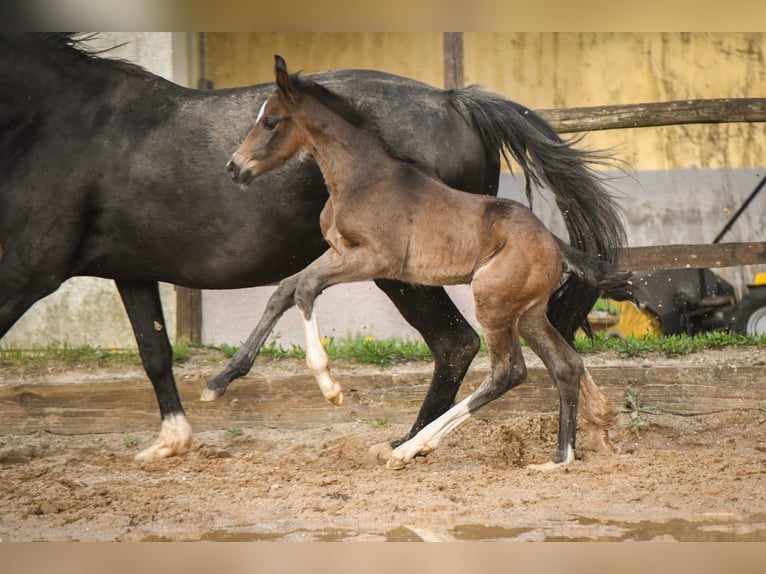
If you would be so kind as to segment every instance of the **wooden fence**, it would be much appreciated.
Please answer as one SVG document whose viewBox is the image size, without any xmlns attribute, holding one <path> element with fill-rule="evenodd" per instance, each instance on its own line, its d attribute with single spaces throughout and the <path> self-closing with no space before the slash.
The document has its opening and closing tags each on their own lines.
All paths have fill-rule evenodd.
<svg viewBox="0 0 766 574">
<path fill-rule="evenodd" d="M 750 122 L 766 122 L 766 98 L 743 98 L 739 99 L 705 99 L 636 104 L 539 110 L 540 114 L 560 133 L 688 124 Z M 766 242 L 747 242 L 743 243 L 726 243 L 679 245 L 666 245 L 626 248 L 620 255 L 619 260 L 621 268 L 639 271 L 649 271 L 661 269 L 700 268 L 715 268 L 759 264 L 766 264 Z"/>
</svg>

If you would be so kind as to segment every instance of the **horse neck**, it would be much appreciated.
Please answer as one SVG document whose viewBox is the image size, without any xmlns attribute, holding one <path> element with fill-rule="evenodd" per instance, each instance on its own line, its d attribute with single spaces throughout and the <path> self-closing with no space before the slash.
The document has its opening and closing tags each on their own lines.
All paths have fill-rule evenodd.
<svg viewBox="0 0 766 574">
<path fill-rule="evenodd" d="M 313 99 L 308 99 L 303 109 L 296 118 L 305 135 L 304 151 L 313 157 L 321 171 L 333 199 L 355 188 L 361 179 L 369 180 L 371 171 L 370 166 L 374 165 L 377 172 L 383 162 L 393 161 L 386 152 L 378 134 L 364 127 L 355 126 L 344 118 Z"/>
</svg>

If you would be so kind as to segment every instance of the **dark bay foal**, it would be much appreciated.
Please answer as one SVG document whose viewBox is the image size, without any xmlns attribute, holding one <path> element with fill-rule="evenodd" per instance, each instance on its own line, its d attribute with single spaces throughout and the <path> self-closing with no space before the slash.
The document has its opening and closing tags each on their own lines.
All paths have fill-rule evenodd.
<svg viewBox="0 0 766 574">
<path fill-rule="evenodd" d="M 307 363 L 326 398 L 339 404 L 342 399 L 341 388 L 330 375 L 327 357 L 320 340 L 314 313 L 314 300 L 325 288 L 339 283 L 378 279 L 393 279 L 421 285 L 471 284 L 477 316 L 487 341 L 491 363 L 490 373 L 477 390 L 409 439 L 385 454 L 388 468 L 402 468 L 413 456 L 435 449 L 443 437 L 478 409 L 524 381 L 527 374 L 520 343 L 520 335 L 543 361 L 558 389 L 560 400 L 559 438 L 555 456 L 543 468 L 571 462 L 574 457 L 579 392 L 583 394 L 583 415 L 600 447 L 608 447 L 607 428 L 614 422 L 614 409 L 591 378 L 580 357 L 547 320 L 548 301 L 566 272 L 578 274 L 587 283 L 620 300 L 633 297 L 630 276 L 610 264 L 572 248 L 554 236 L 527 207 L 510 200 L 468 194 L 450 188 L 410 160 L 399 156 L 347 101 L 311 80 L 288 74 L 284 60 L 276 56 L 276 89 L 261 107 L 256 123 L 227 166 L 235 180 L 250 179 L 278 167 L 297 154 L 312 157 L 320 168 L 330 194 L 321 216 L 321 228 L 330 248 L 304 270 L 282 281 L 273 298 L 293 297 L 305 323 Z"/>
</svg>

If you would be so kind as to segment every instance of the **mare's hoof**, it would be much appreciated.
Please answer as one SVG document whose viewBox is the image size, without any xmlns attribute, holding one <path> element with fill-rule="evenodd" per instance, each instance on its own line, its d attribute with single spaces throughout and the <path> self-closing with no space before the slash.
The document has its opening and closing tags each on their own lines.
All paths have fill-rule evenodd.
<svg viewBox="0 0 766 574">
<path fill-rule="evenodd" d="M 167 416 L 163 421 L 160 434 L 156 441 L 149 447 L 139 452 L 135 457 L 136 461 L 149 462 L 170 457 L 184 455 L 189 449 L 192 442 L 192 430 L 185 416 L 181 414 Z"/>
<path fill-rule="evenodd" d="M 211 402 L 216 400 L 223 396 L 224 391 L 217 391 L 207 387 L 205 387 L 202 392 L 200 397 L 201 401 L 206 402 Z"/>
</svg>

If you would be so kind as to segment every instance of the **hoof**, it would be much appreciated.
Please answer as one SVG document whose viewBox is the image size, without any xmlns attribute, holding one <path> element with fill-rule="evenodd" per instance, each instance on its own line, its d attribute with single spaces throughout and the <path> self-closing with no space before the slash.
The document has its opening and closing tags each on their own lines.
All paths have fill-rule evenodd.
<svg viewBox="0 0 766 574">
<path fill-rule="evenodd" d="M 405 461 L 397 458 L 391 457 L 386 463 L 386 468 L 390 470 L 401 470 L 405 468 L 407 464 Z"/>
<path fill-rule="evenodd" d="M 343 402 L 343 394 L 340 390 L 337 394 L 331 397 L 326 397 L 327 400 L 331 403 L 336 406 L 341 406 Z"/>
<path fill-rule="evenodd" d="M 575 460 L 575 455 L 574 450 L 570 445 L 562 456 L 559 452 L 554 458 L 554 460 L 541 464 L 532 464 L 527 466 L 528 469 L 543 472 L 547 472 L 567 466 Z M 557 462 L 555 458 L 560 458 L 563 459 Z"/>
<path fill-rule="evenodd" d="M 533 464 L 527 465 L 527 469 L 539 472 L 549 472 L 557 469 L 566 466 L 566 463 L 558 463 L 551 461 L 541 464 Z"/>
<path fill-rule="evenodd" d="M 385 442 L 371 446 L 368 450 L 365 456 L 365 461 L 369 464 L 385 464 L 390 459 L 393 452 L 392 446 L 389 443 Z"/>
<path fill-rule="evenodd" d="M 135 457 L 136 460 L 143 462 L 149 462 L 174 456 L 179 456 L 184 454 L 189 450 L 192 440 L 192 430 L 185 416 L 181 415 L 175 415 L 163 420 L 161 431 L 159 437 L 151 446 L 139 452 Z"/>
<path fill-rule="evenodd" d="M 223 396 L 224 391 L 218 391 L 205 387 L 202 392 L 200 400 L 204 402 L 211 402 L 216 400 Z"/>
</svg>

